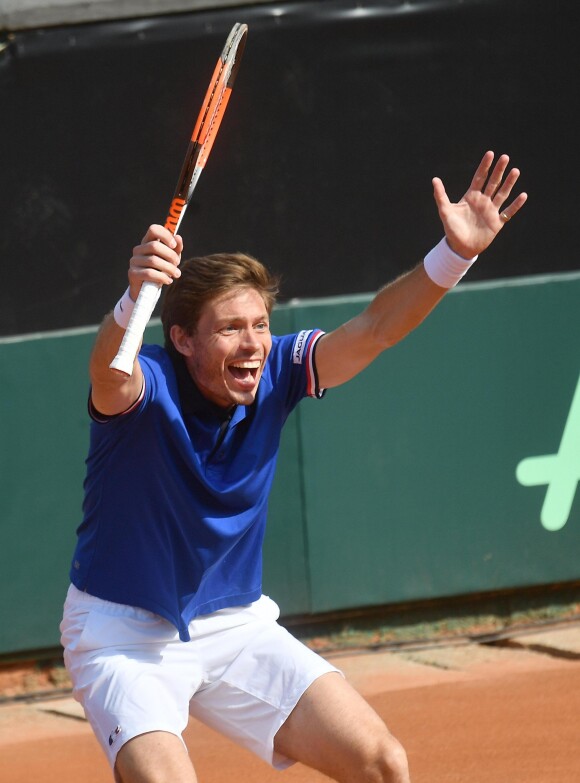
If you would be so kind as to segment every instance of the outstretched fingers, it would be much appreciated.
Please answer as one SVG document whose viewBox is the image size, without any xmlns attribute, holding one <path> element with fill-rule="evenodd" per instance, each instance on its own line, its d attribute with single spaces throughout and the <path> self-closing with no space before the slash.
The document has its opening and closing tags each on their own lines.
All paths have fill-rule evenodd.
<svg viewBox="0 0 580 783">
<path fill-rule="evenodd" d="M 505 223 L 509 221 L 521 208 L 527 200 L 528 196 L 525 192 L 518 195 L 514 201 L 507 207 L 500 212 L 500 216 L 501 220 Z"/>
<path fill-rule="evenodd" d="M 490 199 L 492 203 L 497 210 L 500 218 L 504 223 L 510 220 L 521 208 L 528 198 L 526 193 L 520 194 L 509 206 L 502 210 L 502 206 L 508 199 L 520 175 L 520 170 L 514 167 L 508 171 L 509 155 L 501 154 L 492 169 L 494 155 L 493 151 L 487 151 L 483 157 L 475 173 L 470 186 L 471 191 L 479 191 Z"/>
<path fill-rule="evenodd" d="M 482 192 L 494 201 L 504 185 L 502 184 L 505 172 L 509 163 L 509 157 L 505 154 L 500 156 L 489 177 Z"/>
<path fill-rule="evenodd" d="M 493 203 L 499 209 L 508 198 L 512 190 L 520 175 L 519 169 L 512 168 L 505 180 L 497 190 L 492 198 Z"/>
<path fill-rule="evenodd" d="M 503 177 L 507 168 L 508 156 L 501 156 L 506 158 L 506 164 L 501 170 L 501 177 L 499 187 L 495 185 L 496 181 L 496 168 L 490 178 L 494 180 L 495 187 L 488 189 L 486 185 L 486 193 L 491 198 L 492 202 L 497 209 L 501 220 L 504 223 L 508 222 L 519 210 L 527 200 L 527 193 L 520 193 L 509 206 L 502 210 L 503 205 L 509 198 L 516 183 L 520 176 L 520 170 L 517 168 L 512 168 L 502 182 Z"/>
<path fill-rule="evenodd" d="M 489 246 L 503 226 L 508 221 L 519 211 L 527 199 L 527 194 L 521 193 L 508 205 L 513 189 L 520 175 L 519 168 L 509 168 L 510 157 L 504 154 L 499 156 L 496 161 L 493 151 L 487 151 L 482 158 L 474 174 L 469 187 L 462 198 L 456 204 L 450 201 L 441 180 L 437 177 L 432 179 L 434 197 L 445 232 L 448 244 L 456 253 L 465 258 L 472 258 L 482 252 Z"/>
<path fill-rule="evenodd" d="M 470 185 L 469 190 L 474 190 L 483 192 L 489 173 L 490 168 L 494 158 L 494 153 L 491 151 L 487 151 L 484 155 L 480 163 L 477 168 Z"/>
</svg>

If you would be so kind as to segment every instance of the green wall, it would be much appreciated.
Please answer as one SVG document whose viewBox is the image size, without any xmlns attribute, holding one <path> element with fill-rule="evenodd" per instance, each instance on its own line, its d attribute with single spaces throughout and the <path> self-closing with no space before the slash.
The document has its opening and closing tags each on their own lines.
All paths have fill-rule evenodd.
<svg viewBox="0 0 580 783">
<path fill-rule="evenodd" d="M 465 283 L 450 293 L 425 323 L 401 344 L 386 352 L 361 376 L 318 401 L 305 400 L 287 423 L 270 509 L 270 524 L 265 547 L 265 590 L 278 600 L 285 616 L 562 582 L 579 579 L 580 505 L 576 491 L 580 477 L 580 404 L 577 312 L 580 299 L 580 274 L 476 284 Z M 87 361 L 95 329 L 0 340 L 0 654 L 58 645 L 58 625 L 81 502 L 89 422 L 86 413 Z M 362 297 L 299 302 L 278 309 L 273 328 L 280 333 L 314 325 L 328 330 L 360 310 L 369 299 Z M 159 325 L 151 326 L 147 339 L 160 340 Z"/>
<path fill-rule="evenodd" d="M 384 355 L 361 376 L 341 388 L 329 391 L 324 401 L 303 403 L 299 415 L 310 612 L 316 612 L 567 581 L 580 578 L 580 500 L 575 494 L 580 474 L 580 393 L 572 405 L 579 381 L 578 318 L 580 275 L 557 278 L 461 286 L 450 294 L 422 327 Z M 542 521 L 547 485 L 527 486 L 521 483 L 525 460 L 543 455 L 558 455 L 546 459 L 554 476 L 544 475 L 564 512 Z M 358 312 L 360 302 L 308 304 L 304 322 L 328 328 Z M 273 519 L 269 549 L 275 551 L 277 519 Z M 567 454 L 561 455 L 560 444 L 566 428 Z"/>
</svg>

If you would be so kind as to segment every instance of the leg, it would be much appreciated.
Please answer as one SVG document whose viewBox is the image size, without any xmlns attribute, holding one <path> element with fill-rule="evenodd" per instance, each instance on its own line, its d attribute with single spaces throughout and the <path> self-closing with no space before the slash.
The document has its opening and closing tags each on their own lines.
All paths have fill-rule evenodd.
<svg viewBox="0 0 580 783">
<path fill-rule="evenodd" d="M 328 673 L 318 678 L 303 695 L 283 726 L 276 735 L 275 747 L 278 752 L 307 765 L 342 783 L 410 783 L 406 754 L 401 745 L 389 732 L 381 719 L 360 695 L 337 673 Z"/>
<path fill-rule="evenodd" d="M 116 783 L 197 783 L 197 778 L 185 747 L 179 737 L 167 732 L 155 731 L 137 736 L 122 746 L 117 755 L 115 767 L 115 777 Z"/>
</svg>

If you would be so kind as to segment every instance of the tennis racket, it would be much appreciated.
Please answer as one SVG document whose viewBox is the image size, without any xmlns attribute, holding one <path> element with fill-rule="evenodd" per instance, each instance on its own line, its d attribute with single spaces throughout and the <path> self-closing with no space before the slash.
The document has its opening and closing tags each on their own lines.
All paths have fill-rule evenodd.
<svg viewBox="0 0 580 783">
<path fill-rule="evenodd" d="M 175 191 L 165 222 L 165 227 L 176 234 L 212 148 L 218 130 L 223 117 L 240 64 L 246 41 L 248 28 L 246 24 L 235 24 L 230 33 L 217 63 L 191 137 Z M 110 364 L 110 368 L 130 376 L 145 331 L 161 292 L 161 285 L 145 281 L 142 286 L 123 339 L 116 356 Z"/>
</svg>

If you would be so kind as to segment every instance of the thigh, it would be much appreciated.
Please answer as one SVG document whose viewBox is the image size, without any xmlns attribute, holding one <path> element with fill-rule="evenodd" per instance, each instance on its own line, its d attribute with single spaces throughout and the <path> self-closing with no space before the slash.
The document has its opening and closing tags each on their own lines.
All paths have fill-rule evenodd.
<svg viewBox="0 0 580 783">
<path fill-rule="evenodd" d="M 115 767 L 115 780 L 119 783 L 163 783 L 169 779 L 174 783 L 196 783 L 197 779 L 185 747 L 178 737 L 169 733 L 157 731 L 137 736 L 122 746 L 117 755 Z"/>
<path fill-rule="evenodd" d="M 84 594 L 68 600 L 61 626 L 65 660 L 73 685 L 74 696 L 83 706 L 87 718 L 112 767 L 122 746 L 142 734 L 159 731 L 175 735 L 179 743 L 188 720 L 188 703 L 202 676 L 191 646 L 179 641 L 176 631 L 167 623 L 149 612 L 108 602 Z"/>
<path fill-rule="evenodd" d="M 316 680 L 303 695 L 275 738 L 275 747 L 278 752 L 319 771 L 334 779 L 351 781 L 366 780 L 364 770 L 376 769 L 379 775 L 368 779 L 387 780 L 407 780 L 405 773 L 405 755 L 399 743 L 390 733 L 381 718 L 363 698 L 346 680 L 334 673 L 329 673 Z M 394 768 L 399 768 L 400 774 L 391 774 Z M 390 773 L 382 777 L 381 769 L 385 769 Z"/>
<path fill-rule="evenodd" d="M 209 665 L 209 655 L 204 657 L 208 679 L 190 701 L 190 714 L 254 753 L 278 769 L 283 769 L 294 762 L 274 750 L 274 739 L 278 731 L 294 709 L 301 696 L 318 677 L 329 672 L 337 672 L 334 667 L 292 636 L 288 631 L 273 621 L 250 623 L 212 640 L 213 666 Z"/>
</svg>

